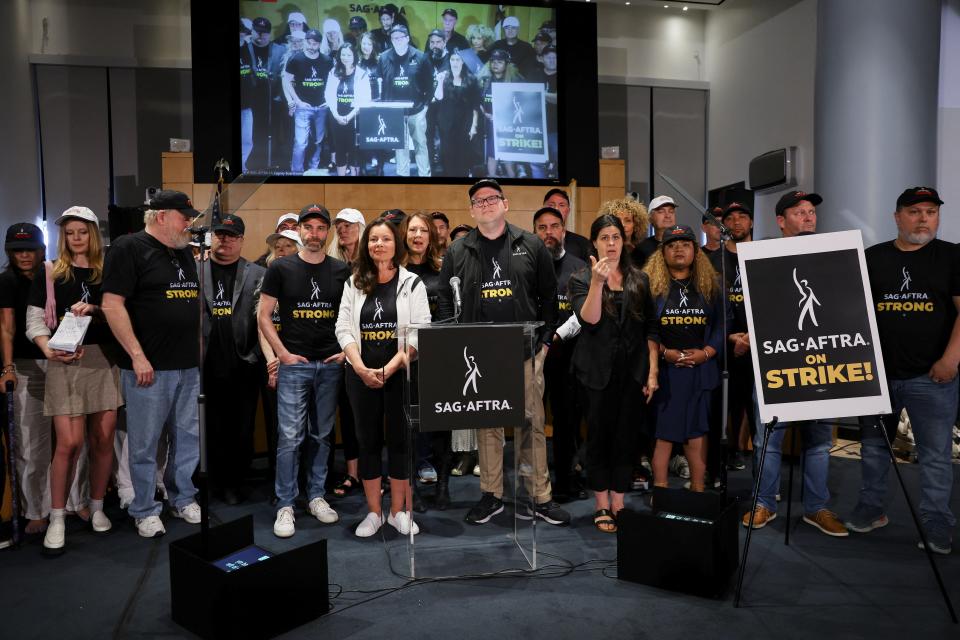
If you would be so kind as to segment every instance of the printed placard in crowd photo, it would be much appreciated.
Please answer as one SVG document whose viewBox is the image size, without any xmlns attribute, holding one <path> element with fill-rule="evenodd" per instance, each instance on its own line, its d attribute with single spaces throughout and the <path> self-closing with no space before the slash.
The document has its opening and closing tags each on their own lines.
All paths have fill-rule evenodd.
<svg viewBox="0 0 960 640">
<path fill-rule="evenodd" d="M 746 309 L 761 420 L 768 423 L 775 415 L 781 421 L 809 420 L 890 413 L 890 404 L 860 231 L 848 231 L 751 242 L 737 246 Z"/>
<path fill-rule="evenodd" d="M 496 160 L 543 163 L 547 161 L 547 133 L 544 85 L 536 83 L 497 83 L 492 85 L 493 93 L 494 131 L 495 138 L 494 149 Z"/>
</svg>

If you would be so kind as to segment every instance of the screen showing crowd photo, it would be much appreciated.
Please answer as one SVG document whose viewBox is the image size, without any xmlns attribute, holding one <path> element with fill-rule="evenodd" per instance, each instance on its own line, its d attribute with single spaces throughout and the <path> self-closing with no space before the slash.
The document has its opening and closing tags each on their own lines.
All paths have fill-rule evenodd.
<svg viewBox="0 0 960 640">
<path fill-rule="evenodd" d="M 416 1 L 398 4 L 357 4 L 326 0 L 278 3 L 240 1 L 240 135 L 243 173 L 288 176 L 481 177 L 552 179 L 558 178 L 557 93 L 557 61 L 555 15 L 553 8 Z"/>
</svg>

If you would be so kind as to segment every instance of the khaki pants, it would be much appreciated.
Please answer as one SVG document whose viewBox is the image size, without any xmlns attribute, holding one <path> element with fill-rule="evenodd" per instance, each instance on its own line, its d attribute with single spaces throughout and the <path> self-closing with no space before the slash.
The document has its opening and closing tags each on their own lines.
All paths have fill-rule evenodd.
<svg viewBox="0 0 960 640">
<path fill-rule="evenodd" d="M 533 360 L 533 369 L 529 360 L 524 363 L 525 401 L 525 415 L 527 426 L 521 429 L 515 429 L 515 445 L 519 454 L 518 475 L 527 476 L 526 490 L 541 504 L 551 500 L 551 485 L 547 464 L 543 401 L 544 386 L 543 367 L 546 351 L 543 347 Z M 478 429 L 478 444 L 481 491 L 493 494 L 500 499 L 503 494 L 503 462 L 504 430 L 500 428 Z"/>
</svg>

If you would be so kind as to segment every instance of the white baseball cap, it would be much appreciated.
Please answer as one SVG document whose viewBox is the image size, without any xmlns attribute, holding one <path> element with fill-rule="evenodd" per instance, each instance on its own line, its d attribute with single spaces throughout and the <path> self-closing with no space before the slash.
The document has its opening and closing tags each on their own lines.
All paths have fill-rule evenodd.
<svg viewBox="0 0 960 640">
<path fill-rule="evenodd" d="M 285 221 L 290 220 L 295 223 L 299 224 L 299 215 L 294 212 L 289 212 L 284 214 L 279 217 L 275 226 L 275 229 L 278 229 Z"/>
<path fill-rule="evenodd" d="M 362 213 L 359 210 L 351 208 L 344 208 L 338 212 L 334 220 L 334 224 L 338 220 L 343 220 L 350 223 L 354 223 L 365 224 L 365 220 Z"/>
<path fill-rule="evenodd" d="M 291 12 L 288 16 L 287 23 L 296 21 L 306 25 L 307 21 L 304 14 L 300 12 Z"/>
<path fill-rule="evenodd" d="M 81 206 L 72 206 L 66 210 L 59 216 L 55 222 L 58 225 L 62 225 L 71 219 L 78 219 L 90 222 L 99 225 L 99 220 L 95 213 L 89 208 Z"/>
<path fill-rule="evenodd" d="M 268 245 L 272 246 L 280 237 L 289 239 L 295 242 L 300 247 L 304 246 L 302 240 L 298 232 L 289 229 L 278 233 L 271 234 L 266 240 Z"/>
<path fill-rule="evenodd" d="M 505 18 L 502 24 L 503 28 L 510 27 L 515 27 L 520 28 L 520 22 L 518 18 L 514 16 L 509 17 Z"/>
<path fill-rule="evenodd" d="M 649 210 L 652 211 L 656 209 L 666 205 L 670 205 L 676 207 L 675 201 L 669 196 L 662 195 L 656 197 L 652 199 L 649 205 Z"/>
</svg>

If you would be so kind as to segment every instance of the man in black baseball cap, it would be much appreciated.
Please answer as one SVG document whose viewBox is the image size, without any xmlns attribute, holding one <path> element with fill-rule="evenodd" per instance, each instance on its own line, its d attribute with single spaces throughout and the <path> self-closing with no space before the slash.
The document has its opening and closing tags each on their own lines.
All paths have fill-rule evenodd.
<svg viewBox="0 0 960 640">
<path fill-rule="evenodd" d="M 721 218 L 723 211 L 722 207 L 714 207 L 703 214 L 701 220 L 701 229 L 705 236 L 707 241 L 701 248 L 705 254 L 710 255 L 719 249 L 720 245 L 720 229 L 711 221 L 711 214 L 717 221 Z"/>
<path fill-rule="evenodd" d="M 149 208 L 157 211 L 168 210 L 175 210 L 181 212 L 185 218 L 193 219 L 201 215 L 199 211 L 195 209 L 190 198 L 183 192 L 172 190 L 161 190 L 149 201 Z"/>
<path fill-rule="evenodd" d="M 447 8 L 441 13 L 441 18 L 443 27 L 442 30 L 445 40 L 445 45 L 448 52 L 452 54 L 456 51 L 463 49 L 470 49 L 470 44 L 466 38 L 455 30 L 458 20 L 458 12 L 453 8 Z"/>
<path fill-rule="evenodd" d="M 243 219 L 233 214 L 225 214 L 212 228 L 213 236 L 208 270 L 203 270 L 205 299 L 204 312 L 205 359 L 204 382 L 208 405 L 207 418 L 211 480 L 226 503 L 235 504 L 244 499 L 244 476 L 252 458 L 254 425 L 260 377 L 258 336 L 255 310 L 265 269 L 241 257 L 245 227 Z"/>
<path fill-rule="evenodd" d="M 942 200 L 933 187 L 914 187 L 906 190 L 897 198 L 894 219 L 898 232 L 896 239 L 871 246 L 865 253 L 893 413 L 883 417 L 889 439 L 894 439 L 902 408 L 908 412 L 920 466 L 920 487 L 919 516 L 931 552 L 950 554 L 956 518 L 949 507 L 955 482 L 951 461 L 951 433 L 957 414 L 958 392 L 958 363 L 960 359 L 960 324 L 956 302 L 960 297 L 960 268 L 956 259 L 956 245 L 937 238 Z M 890 464 L 882 433 L 869 426 L 861 430 L 862 482 L 858 503 L 846 524 L 853 532 L 864 533 L 887 525 L 886 504 Z"/>
<path fill-rule="evenodd" d="M 803 191 L 792 191 L 781 197 L 775 207 L 777 223 L 784 237 L 792 237 L 803 234 L 816 232 L 816 207 L 824 201 L 821 196 L 815 193 L 807 193 Z"/>
<path fill-rule="evenodd" d="M 301 209 L 298 220 L 298 224 L 302 226 L 305 221 L 311 218 L 319 217 L 324 220 L 329 227 L 331 219 L 329 212 L 323 205 L 315 204 L 308 204 Z"/>
<path fill-rule="evenodd" d="M 354 16 L 350 18 L 348 25 L 349 33 L 345 36 L 345 40 L 359 49 L 360 38 L 368 30 L 368 26 L 364 18 L 360 16 Z"/>
<path fill-rule="evenodd" d="M 5 248 L 8 252 L 13 251 L 29 250 L 32 251 L 45 249 L 45 246 L 41 230 L 36 225 L 24 222 L 9 226 L 6 233 Z"/>
</svg>

